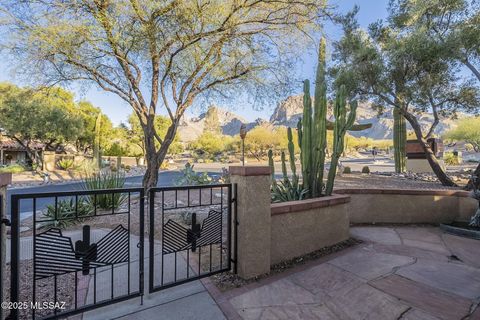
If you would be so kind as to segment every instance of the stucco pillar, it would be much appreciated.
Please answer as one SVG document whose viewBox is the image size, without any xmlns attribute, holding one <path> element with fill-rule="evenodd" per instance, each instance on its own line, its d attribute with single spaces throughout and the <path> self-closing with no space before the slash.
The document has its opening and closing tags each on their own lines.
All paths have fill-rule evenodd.
<svg viewBox="0 0 480 320">
<path fill-rule="evenodd" d="M 240 277 L 248 279 L 270 272 L 271 217 L 271 211 L 270 204 L 271 202 L 270 189 L 271 182 L 270 177 L 270 168 L 267 166 L 231 166 L 229 170 L 231 177 L 231 182 L 237 184 L 237 271 Z"/>
<path fill-rule="evenodd" d="M 44 167 L 43 170 L 48 171 L 55 171 L 56 167 L 55 158 L 55 152 L 47 151 L 43 151 L 42 155 L 43 157 L 43 163 Z"/>
<path fill-rule="evenodd" d="M 0 244 L 1 248 L 0 263 L 0 301 L 4 301 L 3 295 L 4 287 L 4 282 L 6 275 L 5 271 L 6 259 L 6 225 L 2 223 L 0 226 Z M 0 196 L 2 200 L 1 205 L 1 209 L 0 222 L 7 218 L 6 211 L 6 197 L 7 187 L 12 181 L 12 173 L 0 173 Z M 3 320 L 6 315 L 6 310 L 0 310 L 0 319 Z"/>
</svg>

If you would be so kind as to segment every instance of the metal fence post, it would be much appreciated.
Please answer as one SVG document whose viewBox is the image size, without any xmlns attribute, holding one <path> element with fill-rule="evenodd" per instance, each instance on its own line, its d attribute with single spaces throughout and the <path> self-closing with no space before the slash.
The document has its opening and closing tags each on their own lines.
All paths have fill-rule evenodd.
<svg viewBox="0 0 480 320">
<path fill-rule="evenodd" d="M 11 173 L 0 174 L 0 274 L 2 275 L 0 278 L 0 299 L 2 303 L 4 300 L 4 282 L 6 267 L 6 243 L 7 239 L 6 235 L 6 227 L 10 226 L 10 222 L 7 216 L 6 210 L 7 206 L 7 198 L 6 194 L 7 190 L 7 185 L 11 183 Z M 6 315 L 6 310 L 2 310 L 0 307 L 0 320 L 5 319 Z"/>
</svg>

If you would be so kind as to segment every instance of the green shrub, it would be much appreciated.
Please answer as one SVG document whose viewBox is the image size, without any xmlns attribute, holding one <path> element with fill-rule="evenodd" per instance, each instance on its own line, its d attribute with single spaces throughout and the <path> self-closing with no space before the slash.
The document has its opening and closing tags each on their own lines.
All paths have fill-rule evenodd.
<svg viewBox="0 0 480 320">
<path fill-rule="evenodd" d="M 446 165 L 458 165 L 460 164 L 460 160 L 458 156 L 459 155 L 456 155 L 452 152 L 446 152 L 444 155 L 444 161 Z"/>
<path fill-rule="evenodd" d="M 206 185 L 211 183 L 214 182 L 213 180 L 206 172 L 198 173 L 194 171 L 194 166 L 187 162 L 185 165 L 185 167 L 181 172 L 181 177 L 176 181 L 176 185 Z"/>
<path fill-rule="evenodd" d="M 351 168 L 347 166 L 345 167 L 344 168 L 343 173 L 346 174 L 351 174 L 352 172 Z"/>
<path fill-rule="evenodd" d="M 84 178 L 82 184 L 84 190 L 98 190 L 119 189 L 124 187 L 125 181 L 125 175 L 123 172 L 101 171 L 101 172 L 93 174 Z M 94 202 L 98 208 L 105 209 L 116 209 L 122 205 L 126 200 L 126 195 L 121 193 L 116 193 L 112 195 L 111 193 L 104 193 L 106 194 L 89 195 L 89 201 L 93 206 Z"/>
<path fill-rule="evenodd" d="M 62 158 L 57 162 L 57 166 L 61 169 L 63 170 L 67 170 L 73 168 L 74 164 L 74 160 L 71 158 Z"/>
<path fill-rule="evenodd" d="M 40 228 L 45 229 L 54 227 L 64 229 L 68 227 L 84 221 L 90 216 L 93 209 L 89 202 L 84 200 L 79 199 L 77 205 L 75 205 L 75 201 L 72 199 L 68 200 L 62 200 L 58 201 L 56 215 L 55 214 L 55 205 L 48 205 L 46 211 L 43 215 L 43 220 L 50 220 L 41 223 Z M 76 211 L 78 219 L 76 218 Z"/>
<path fill-rule="evenodd" d="M 370 170 L 368 166 L 365 166 L 363 167 L 361 172 L 364 174 L 370 174 Z"/>
<path fill-rule="evenodd" d="M 13 165 L 3 166 L 5 167 L 0 167 L 0 173 L 14 173 L 12 174 L 24 172 L 26 170 L 25 167 L 19 164 L 11 164 Z"/>
</svg>

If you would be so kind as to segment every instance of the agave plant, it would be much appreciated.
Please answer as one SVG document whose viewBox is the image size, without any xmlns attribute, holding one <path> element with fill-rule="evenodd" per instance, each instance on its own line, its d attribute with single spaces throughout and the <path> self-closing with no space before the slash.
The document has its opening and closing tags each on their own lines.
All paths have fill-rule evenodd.
<svg viewBox="0 0 480 320">
<path fill-rule="evenodd" d="M 274 187 L 272 187 L 271 194 L 272 202 L 283 202 L 290 201 L 301 200 L 305 199 L 308 194 L 308 189 L 303 188 L 301 184 L 299 183 L 297 179 L 292 180 L 285 180 L 277 181 Z"/>
<path fill-rule="evenodd" d="M 72 199 L 67 200 L 62 200 L 58 201 L 57 205 L 48 205 L 45 212 L 44 212 L 42 220 L 46 220 L 40 224 L 40 228 L 45 229 L 54 227 L 64 229 L 76 224 L 82 222 L 88 218 L 91 213 L 93 209 L 89 202 L 82 199 L 79 199 L 77 203 Z"/>
</svg>

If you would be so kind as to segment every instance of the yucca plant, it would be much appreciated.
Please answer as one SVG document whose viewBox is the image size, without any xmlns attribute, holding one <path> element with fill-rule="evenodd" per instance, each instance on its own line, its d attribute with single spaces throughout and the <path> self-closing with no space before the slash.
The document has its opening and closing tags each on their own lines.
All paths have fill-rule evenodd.
<svg viewBox="0 0 480 320">
<path fill-rule="evenodd" d="M 119 189 L 124 187 L 125 181 L 125 173 L 121 171 L 114 172 L 110 171 L 101 171 L 97 173 L 94 173 L 84 178 L 82 184 L 84 190 L 100 190 Z M 126 195 L 122 193 L 116 193 L 112 194 L 107 192 L 105 193 L 88 196 L 90 204 L 102 209 L 116 209 L 122 205 L 126 200 Z"/>
<path fill-rule="evenodd" d="M 55 205 L 48 205 L 46 212 L 44 212 L 42 220 L 48 220 L 40 223 L 40 228 L 45 229 L 54 227 L 64 229 L 76 224 L 84 221 L 90 216 L 93 209 L 89 202 L 81 199 L 79 199 L 77 205 L 73 199 L 68 200 L 59 200 L 55 209 Z"/>
</svg>

